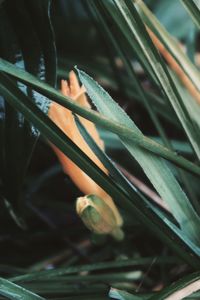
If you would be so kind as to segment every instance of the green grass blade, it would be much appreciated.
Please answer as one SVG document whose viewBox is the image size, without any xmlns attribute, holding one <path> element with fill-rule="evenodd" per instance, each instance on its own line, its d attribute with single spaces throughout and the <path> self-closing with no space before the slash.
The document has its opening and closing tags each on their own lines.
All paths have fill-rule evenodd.
<svg viewBox="0 0 200 300">
<path fill-rule="evenodd" d="M 35 77 L 21 69 L 16 67 L 13 65 L 2 59 L 0 59 L 0 70 L 4 72 L 13 76 L 24 83 L 31 86 L 36 90 L 46 96 L 55 101 L 74 112 L 106 129 L 121 136 L 129 139 L 138 145 L 169 160 L 173 162 L 177 165 L 197 175 L 200 175 L 200 168 L 196 165 L 174 152 L 171 151 L 167 148 L 155 142 L 144 136 L 139 135 L 138 133 L 122 125 L 118 122 L 112 121 L 102 116 L 91 110 L 84 108 L 72 100 L 68 97 L 63 96 L 60 92 L 56 90 L 47 84 L 39 80 Z"/>
<path fill-rule="evenodd" d="M 199 89 L 200 83 L 200 76 L 199 72 L 196 68 L 191 62 L 185 54 L 180 47 L 180 46 L 176 40 L 168 33 L 159 21 L 154 15 L 148 8 L 143 1 L 139 1 L 135 4 L 139 12 L 141 17 L 144 21 L 150 28 L 159 38 L 162 42 L 166 48 L 171 54 L 187 75 L 192 81 L 196 87 L 198 89 Z"/>
<path fill-rule="evenodd" d="M 200 117 L 199 119 L 200 111 L 200 106 L 193 98 L 187 90 L 181 83 L 178 77 L 172 72 L 170 72 L 172 77 L 181 96 L 183 100 L 184 104 L 186 108 L 190 114 L 192 118 L 192 121 L 196 130 L 200 130 Z"/>
<path fill-rule="evenodd" d="M 111 288 L 109 292 L 109 296 L 113 299 L 120 300 L 144 300 L 150 298 L 148 297 L 142 296 L 126 292 L 126 291 L 119 290 L 115 288 Z"/>
<path fill-rule="evenodd" d="M 118 169 L 114 164 L 110 158 L 101 149 L 95 142 L 77 117 L 75 118 L 77 126 L 81 134 L 85 140 L 92 150 L 102 163 L 109 172 L 109 173 L 113 178 L 123 189 L 125 193 L 127 193 L 133 197 L 134 197 L 136 192 L 141 198 L 145 197 L 138 191 L 136 187 L 134 187 Z"/>
<path fill-rule="evenodd" d="M 191 274 L 183 278 L 176 283 L 174 283 L 170 286 L 157 293 L 153 296 L 148 299 L 150 300 L 155 300 L 174 299 L 179 300 L 184 299 L 188 296 L 192 295 L 192 294 L 200 289 L 200 274 L 198 271 L 197 273 Z"/>
<path fill-rule="evenodd" d="M 41 297 L 34 293 L 26 289 L 11 282 L 5 279 L 1 278 L 0 279 L 0 294 L 12 300 L 45 300 L 45 298 Z"/>
<path fill-rule="evenodd" d="M 57 280 L 60 276 L 64 277 L 70 274 L 74 274 L 79 273 L 82 271 L 86 271 L 90 272 L 95 271 L 102 271 L 106 272 L 107 270 L 112 269 L 116 271 L 116 272 L 127 267 L 132 267 L 147 266 L 151 263 L 154 258 L 155 257 L 147 257 L 143 258 L 140 258 L 115 261 L 107 262 L 103 262 L 92 264 L 74 266 L 62 268 L 58 268 L 54 270 L 49 270 L 33 272 L 28 274 L 20 275 L 9 279 L 10 281 L 18 283 L 19 282 L 27 282 L 38 281 L 42 279 L 46 280 L 51 279 L 57 278 Z M 160 257 L 162 258 L 158 258 L 155 262 L 156 265 L 168 264 L 172 265 L 177 263 L 178 262 L 176 258 L 172 257 Z"/>
<path fill-rule="evenodd" d="M 123 203 L 123 208 L 131 213 L 146 226 L 148 230 L 152 230 L 156 234 L 167 244 L 195 269 L 200 266 L 199 254 L 197 249 L 192 245 L 190 245 L 185 237 L 179 236 L 175 229 L 176 226 L 173 228 L 163 222 L 163 216 L 161 217 L 151 209 L 150 210 L 149 204 L 136 197 L 134 198 L 134 202 L 125 195 L 122 191 L 118 189 L 114 182 L 89 159 L 65 134 L 41 111 L 19 90 L 8 77 L 2 74 L 0 76 L 0 91 L 1 93 L 13 107 L 21 112 L 46 138 L 53 143 L 95 181 L 109 194 L 114 198 L 117 204 L 122 205 Z"/>
<path fill-rule="evenodd" d="M 113 5 L 112 1 L 104 1 L 98 0 L 94 2 L 97 2 L 98 6 L 98 10 L 102 13 L 102 9 L 106 11 L 104 6 L 106 6 L 108 9 L 109 11 L 110 9 L 115 16 L 118 21 L 119 21 L 123 28 L 126 28 L 126 23 L 124 19 L 122 18 L 121 17 L 120 12 L 115 5 Z M 137 54 L 142 65 L 146 67 L 145 68 L 154 80 L 156 82 L 157 82 L 156 78 L 151 67 L 148 63 L 148 61 L 143 52 L 141 50 L 140 52 L 140 47 L 135 38 L 134 36 L 133 38 L 133 42 L 135 47 L 134 49 Z M 92 0 L 89 0 L 89 6 L 91 2 L 91 1 Z M 120 37 L 121 39 L 121 36 Z"/>
<path fill-rule="evenodd" d="M 84 69 L 88 73 L 99 78 L 104 82 L 106 86 L 110 87 L 113 91 L 119 90 L 117 83 L 114 78 L 107 62 L 107 60 L 103 63 L 97 59 L 92 61 L 87 59 L 87 60 L 80 57 L 68 56 L 70 57 L 64 58 L 63 57 L 59 60 L 58 75 L 61 79 L 68 79 L 67 75 L 70 70 L 72 65 L 78 65 L 80 69 Z M 176 126 L 176 127 L 180 127 L 180 126 L 174 112 L 171 107 L 170 107 L 163 101 L 164 99 L 157 95 L 149 91 L 144 91 L 145 95 L 152 104 L 154 111 L 160 116 Z M 133 87 L 134 82 L 132 82 L 128 76 L 121 74 L 121 78 L 124 86 L 126 90 L 126 93 L 129 98 L 134 98 L 137 102 L 141 103 L 141 100 L 135 89 Z"/>
<path fill-rule="evenodd" d="M 165 64 L 152 42 L 138 13 L 134 5 L 131 0 L 113 0 L 113 1 L 121 13 L 121 19 L 124 19 L 126 22 L 126 28 L 122 28 L 120 20 L 117 19 L 112 10 L 109 11 L 115 21 L 117 25 L 123 33 L 125 38 L 129 40 L 134 50 L 135 44 L 132 43 L 133 39 L 136 40 L 137 44 L 140 45 L 140 50 L 145 56 L 156 78 L 159 83 L 162 90 L 166 98 L 172 106 L 178 117 L 192 145 L 198 158 L 200 158 L 200 153 L 199 142 L 200 138 L 199 133 L 193 127 L 188 113 L 185 109 L 180 96 L 177 90 L 173 81 L 168 72 Z M 106 4 L 106 0 L 104 3 Z"/>
<path fill-rule="evenodd" d="M 189 0 L 191 1 L 185 0 L 181 0 L 182 3 L 189 13 L 197 27 L 200 28 L 200 4 L 199 0 Z"/>
<path fill-rule="evenodd" d="M 134 198 L 136 193 L 139 197 L 141 197 L 141 200 L 148 201 L 143 193 L 128 180 L 115 165 L 114 163 L 107 154 L 103 151 L 101 149 L 95 142 L 82 124 L 78 117 L 76 115 L 75 117 L 76 123 L 79 130 L 86 142 L 105 167 L 109 172 L 109 174 L 119 186 L 123 189 L 124 193 L 126 193 L 133 198 Z M 163 208 L 160 207 L 162 210 Z M 157 205 L 159 205 L 158 202 Z M 119 140 L 118 143 L 120 142 Z"/>
<path fill-rule="evenodd" d="M 140 280 L 142 275 L 142 272 L 138 270 L 132 270 L 132 271 L 112 273 L 114 272 L 107 272 L 100 274 L 94 274 L 82 275 L 80 274 L 72 275 L 55 277 L 46 279 L 47 278 L 40 278 L 39 282 L 41 285 L 44 284 L 48 284 L 57 283 L 62 285 L 65 284 L 75 283 L 74 284 L 81 282 L 88 282 L 92 283 L 99 282 L 103 282 L 107 284 L 124 281 L 125 282 Z M 36 285 L 36 282 L 32 283 Z M 28 287 L 28 282 L 27 285 Z"/>
<path fill-rule="evenodd" d="M 162 159 L 152 154 L 148 153 L 132 143 L 130 143 L 127 139 L 121 138 L 122 141 L 129 151 L 141 166 L 145 173 L 160 195 L 170 208 L 174 216 L 187 236 L 196 243 L 199 244 L 198 229 L 200 225 L 200 220 L 191 205 L 187 197 L 181 188 L 170 170 Z M 78 70 L 80 79 L 86 88 L 88 94 L 100 112 L 108 118 L 115 120 L 120 120 L 121 124 L 135 131 L 140 135 L 142 135 L 141 131 L 136 126 L 130 118 L 126 114 L 100 86 L 91 78 L 85 73 Z"/>
<path fill-rule="evenodd" d="M 101 170 L 97 167 L 95 163 L 89 159 L 87 155 L 76 146 L 49 118 L 32 103 L 30 99 L 23 94 L 4 74 L 0 74 L 0 91 L 6 98 L 13 107 L 23 113 L 26 118 L 37 127 L 44 136 L 45 136 L 72 160 L 72 161 L 76 160 L 76 164 L 78 165 L 95 180 L 100 177 L 104 180 L 108 182 L 108 186 L 104 189 L 110 194 L 115 189 L 115 185 L 113 181 Z M 91 175 L 89 171 L 93 169 L 93 170 Z M 121 197 L 124 197 L 121 192 Z M 107 189 L 109 185 L 111 187 Z M 96 171 L 93 173 L 94 169 Z M 102 182 L 99 184 L 102 185 Z"/>
<path fill-rule="evenodd" d="M 98 2 L 89 1 L 90 8 L 95 12 L 99 22 L 98 23 L 107 44 L 113 46 L 114 53 L 116 52 L 121 60 L 132 84 L 132 89 L 134 89 L 139 96 L 140 99 L 147 111 L 153 123 L 164 143 L 164 145 L 173 151 L 171 143 L 167 136 L 163 127 L 159 119 L 155 110 L 153 109 L 152 104 L 139 81 L 130 59 L 129 58 L 128 51 L 124 45 L 124 43 L 120 41 L 120 36 L 118 35 L 119 31 L 112 31 L 109 26 L 108 21 L 101 6 Z M 180 180 L 183 181 L 185 187 L 187 192 L 191 199 L 195 199 L 195 196 L 191 187 L 188 181 L 187 175 L 181 170 L 179 170 Z M 197 74 L 195 74 L 199 72 L 196 69 L 196 73 L 194 73 L 194 78 L 198 78 Z M 193 117 L 192 110 L 189 108 L 190 115 Z M 125 93 L 127 91 L 125 85 Z M 200 212 L 200 208 L 196 211 Z M 143 2 L 139 1 L 140 5 Z M 195 208 L 199 206 L 196 204 Z M 196 125 L 194 123 L 194 128 Z"/>
<path fill-rule="evenodd" d="M 155 127 L 162 138 L 163 140 L 165 145 L 169 148 L 170 148 L 170 144 L 162 126 L 158 117 L 156 113 L 153 109 L 146 94 L 137 77 L 134 69 L 129 59 L 125 50 L 120 44 L 118 40 L 111 31 L 101 15 L 98 10 L 95 6 L 96 5 L 95 3 L 91 1 L 90 3 L 94 10 L 95 10 L 98 17 L 100 23 L 103 28 L 103 32 L 105 32 L 105 38 L 109 39 L 108 40 L 110 44 L 111 43 L 121 59 L 132 83 L 136 91 L 148 112 L 150 116 Z"/>
<path fill-rule="evenodd" d="M 117 149 L 121 150 L 123 147 L 123 146 L 118 137 L 118 136 L 102 129 L 99 130 L 101 138 L 104 140 L 105 146 L 108 150 L 113 149 Z M 189 143 L 186 142 L 181 140 L 170 139 L 173 149 L 174 149 L 179 153 L 190 156 L 192 155 L 192 150 L 189 144 Z M 157 142 L 162 144 L 162 141 L 160 137 L 154 136 L 149 136 L 149 138 L 156 141 Z"/>
</svg>

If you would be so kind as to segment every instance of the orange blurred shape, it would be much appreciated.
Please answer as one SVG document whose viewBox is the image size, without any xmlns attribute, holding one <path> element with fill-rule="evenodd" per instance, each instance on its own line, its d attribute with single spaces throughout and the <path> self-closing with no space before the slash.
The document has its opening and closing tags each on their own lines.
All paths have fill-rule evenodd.
<svg viewBox="0 0 200 300">
<path fill-rule="evenodd" d="M 92 194 L 97 196 L 101 198 L 110 208 L 115 217 L 117 226 L 122 226 L 123 221 L 121 216 L 111 197 L 84 172 L 64 154 L 55 146 L 52 143 L 51 145 L 59 160 L 65 173 L 68 175 L 84 195 Z M 71 111 L 64 107 L 52 101 L 49 108 L 48 115 L 55 124 L 78 146 L 100 169 L 107 174 L 109 173 L 92 150 L 90 148 L 80 133 L 78 129 L 73 115 Z M 90 105 L 85 94 L 85 90 L 84 87 L 80 87 L 78 80 L 75 73 L 72 70 L 69 74 L 69 83 L 63 79 L 61 82 L 61 91 L 63 95 L 69 97 L 75 101 L 82 106 L 91 109 Z M 79 116 L 77 116 L 87 131 L 91 136 L 99 147 L 104 151 L 104 144 L 99 135 L 95 125 L 91 122 Z"/>
</svg>

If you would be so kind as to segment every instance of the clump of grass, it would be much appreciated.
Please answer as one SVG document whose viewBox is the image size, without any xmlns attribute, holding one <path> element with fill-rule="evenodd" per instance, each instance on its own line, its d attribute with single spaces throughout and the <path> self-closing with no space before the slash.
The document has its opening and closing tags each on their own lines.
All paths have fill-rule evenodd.
<svg viewBox="0 0 200 300">
<path fill-rule="evenodd" d="M 14 3 L 8 0 L 0 1 L 1 26 L 0 30 L 1 52 L 0 67 L 0 162 L 1 230 L 0 295 L 10 299 L 136 299 L 188 299 L 199 296 L 199 280 L 200 254 L 199 226 L 200 221 L 199 188 L 200 127 L 199 118 L 200 107 L 199 72 L 196 62 L 200 11 L 196 0 L 155 3 L 148 1 L 149 9 L 143 1 L 121 0 L 71 1 Z M 91 105 L 76 101 L 72 92 L 59 92 L 61 79 L 68 79 L 68 73 L 76 65 L 74 69 L 83 87 L 77 97 L 84 95 L 84 103 L 90 101 Z M 49 112 L 53 102 L 56 110 L 67 111 L 73 125 L 75 137 L 61 126 Z M 169 27 L 177 17 L 173 10 L 182 14 L 182 19 L 190 24 L 191 32 L 175 29 L 171 34 L 161 23 Z M 78 210 L 83 222 L 76 213 L 75 202 L 78 197 Z M 56 149 L 62 168 L 50 145 Z M 167 18 L 162 17 L 161 8 L 165 8 Z M 86 192 L 93 195 L 79 198 Z M 182 50 L 183 46 L 187 48 L 187 54 Z M 101 146 L 104 139 L 105 149 Z"/>
</svg>

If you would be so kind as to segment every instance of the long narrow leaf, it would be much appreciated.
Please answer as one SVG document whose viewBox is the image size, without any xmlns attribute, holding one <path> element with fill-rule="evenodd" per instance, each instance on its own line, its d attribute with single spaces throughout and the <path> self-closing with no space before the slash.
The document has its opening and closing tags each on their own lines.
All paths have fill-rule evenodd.
<svg viewBox="0 0 200 300">
<path fill-rule="evenodd" d="M 176 88 L 174 83 L 167 70 L 166 66 L 154 46 L 137 11 L 134 5 L 131 0 L 113 0 L 113 1 L 121 13 L 121 17 L 126 21 L 126 27 L 124 27 L 124 22 L 122 25 L 120 20 L 116 19 L 116 17 L 110 7 L 106 1 L 103 1 L 105 6 L 108 8 L 110 13 L 115 21 L 116 26 L 118 26 L 123 33 L 125 38 L 129 41 L 135 52 L 135 43 L 132 43 L 133 39 L 137 41 L 138 45 L 140 45 L 140 50 L 145 56 L 148 61 L 148 63 L 151 67 L 156 78 L 159 83 L 162 90 L 166 98 L 174 109 L 193 147 L 198 158 L 200 158 L 200 150 L 198 141 L 199 139 L 199 133 L 194 129 L 188 113 L 182 104 L 182 100 Z"/>
<path fill-rule="evenodd" d="M 61 276 L 66 276 L 70 274 L 74 274 L 79 273 L 82 271 L 89 271 L 87 272 L 96 271 L 100 271 L 100 270 L 105 272 L 106 270 L 111 269 L 116 270 L 121 268 L 122 269 L 128 267 L 130 267 L 145 266 L 150 264 L 154 258 L 155 257 L 152 257 L 148 258 L 143 258 L 131 259 L 107 262 L 103 262 L 92 264 L 73 266 L 66 268 L 58 268 L 54 270 L 48 270 L 36 272 L 34 272 L 22 275 L 17 276 L 9 279 L 11 281 L 16 283 L 34 281 L 40 281 L 38 280 L 43 279 L 45 280 L 57 278 L 57 279 Z M 173 264 L 177 262 L 176 258 L 170 257 L 166 257 L 164 258 L 158 258 L 155 262 L 156 265 L 165 264 Z"/>
<path fill-rule="evenodd" d="M 120 44 L 117 39 L 109 28 L 109 27 L 106 23 L 101 15 L 98 10 L 98 5 L 96 9 L 97 2 L 89 1 L 90 4 L 96 12 L 104 32 L 106 33 L 105 36 L 108 40 L 113 46 L 113 47 L 117 52 L 122 61 L 127 72 L 134 87 L 133 87 L 136 91 L 147 110 L 153 122 L 153 123 L 164 142 L 166 146 L 170 148 L 170 144 L 163 129 L 159 119 L 156 113 L 151 106 L 150 102 L 148 100 L 147 96 L 144 91 L 135 73 L 134 69 L 131 64 L 131 62 L 128 58 L 126 52 L 122 46 Z"/>
<path fill-rule="evenodd" d="M 185 0 L 181 0 L 181 1 L 191 16 L 198 28 L 200 28 L 200 5 L 199 0 L 189 0 L 191 1 Z"/>
<path fill-rule="evenodd" d="M 160 195 L 166 202 L 183 230 L 193 242 L 199 243 L 199 233 L 200 220 L 191 205 L 187 197 L 181 188 L 170 170 L 166 164 L 162 159 L 139 148 L 135 145 L 123 137 L 121 140 L 129 151 L 142 167 L 145 173 Z M 108 118 L 115 120 L 120 120 L 121 124 L 135 131 L 140 135 L 142 135 L 141 131 L 136 126 L 134 123 L 103 89 L 86 74 L 82 71 L 78 70 L 79 76 L 89 95 L 100 112 Z"/>
<path fill-rule="evenodd" d="M 148 97 L 138 79 L 128 54 L 126 47 L 124 47 L 124 43 L 120 41 L 119 31 L 115 31 L 111 30 L 107 19 L 101 4 L 97 1 L 89 1 L 90 8 L 95 12 L 99 22 L 99 26 L 108 44 L 112 46 L 113 50 L 117 53 L 122 62 L 130 80 L 132 84 L 132 89 L 136 91 L 139 96 L 141 101 L 144 105 L 147 110 L 152 121 L 166 147 L 173 151 L 173 148 L 158 117 L 156 112 L 153 108 L 151 101 Z M 195 199 L 195 197 L 186 174 L 181 170 L 179 170 L 180 179 L 181 179 L 191 199 Z M 188 109 L 193 121 L 193 113 L 192 109 Z M 198 73 L 197 70 L 194 74 L 194 78 L 197 78 L 196 73 Z M 142 1 L 140 1 L 138 5 L 142 5 Z M 196 126 L 196 122 L 193 122 L 194 126 Z M 199 206 L 195 205 L 195 208 Z M 194 102 L 193 98 L 191 101 Z M 189 64 L 187 60 L 187 65 Z M 126 85 L 125 90 L 126 92 Z"/>
<path fill-rule="evenodd" d="M 12 300 L 45 300 L 45 298 L 41 297 L 34 293 L 26 289 L 11 282 L 5 279 L 1 278 L 0 279 L 0 294 Z"/>
<path fill-rule="evenodd" d="M 197 175 L 200 175 L 200 168 L 186 159 L 182 157 L 176 153 L 171 151 L 165 147 L 144 136 L 139 135 L 138 133 L 122 125 L 118 122 L 112 121 L 102 116 L 91 110 L 84 108 L 69 98 L 64 96 L 58 91 L 53 88 L 47 84 L 39 80 L 35 77 L 21 69 L 18 68 L 4 60 L 0 58 L 0 70 L 9 74 L 13 76 L 19 80 L 31 86 L 35 89 L 51 99 L 52 99 L 67 108 L 89 120 L 114 133 L 118 134 L 119 136 L 127 138 L 131 141 L 151 152 L 155 153 L 173 162 L 179 166 Z"/>
<path fill-rule="evenodd" d="M 200 267 L 199 254 L 198 249 L 193 245 L 190 244 L 184 236 L 179 235 L 175 225 L 173 227 L 169 224 L 163 222 L 163 216 L 160 216 L 153 211 L 147 203 L 142 201 L 136 197 L 134 198 L 134 202 L 129 199 L 118 189 L 113 181 L 112 181 L 68 138 L 52 121 L 33 104 L 5 75 L 1 74 L 0 77 L 0 91 L 6 98 L 13 107 L 23 113 L 25 117 L 37 127 L 40 132 L 60 149 L 66 155 L 73 161 L 115 199 L 117 203 L 123 205 L 124 209 L 128 210 L 150 230 L 151 230 L 156 234 L 175 251 L 190 264 L 195 268 Z"/>
<path fill-rule="evenodd" d="M 189 77 L 195 85 L 198 90 L 199 90 L 200 82 L 200 77 L 199 72 L 196 68 L 191 62 L 183 51 L 178 43 L 165 29 L 159 21 L 154 15 L 148 8 L 143 1 L 137 1 L 135 4 L 142 18 L 145 22 L 156 34 L 163 43 L 166 48 L 171 54 L 184 71 Z M 186 2 L 189 3 L 189 1 Z"/>
<path fill-rule="evenodd" d="M 93 151 L 95 154 L 108 170 L 110 175 L 116 180 L 117 180 L 124 189 L 124 191 L 129 193 L 133 195 L 134 197 L 134 192 L 139 193 L 140 196 L 143 197 L 136 187 L 132 186 L 132 185 L 117 168 L 112 161 L 95 142 L 87 131 L 86 129 L 79 119 L 77 117 L 75 118 L 77 126 L 81 134 L 87 143 Z"/>
<path fill-rule="evenodd" d="M 93 61 L 80 58 L 74 58 L 74 56 L 69 56 L 66 58 L 59 59 L 58 76 L 63 79 L 67 79 L 68 77 L 67 75 L 70 70 L 72 65 L 78 65 L 82 69 L 86 70 L 90 74 L 99 78 L 108 86 L 113 90 L 118 90 L 119 88 L 106 61 L 103 63 L 97 59 Z M 152 104 L 154 110 L 157 114 L 171 123 L 177 127 L 180 127 L 174 112 L 167 104 L 163 101 L 164 99 L 154 93 L 147 90 L 148 91 L 144 91 L 147 98 Z M 130 98 L 134 98 L 137 102 L 141 102 L 140 96 L 137 93 L 135 89 L 133 89 L 133 83 L 127 75 L 121 74 L 121 78 L 124 86 L 126 90 L 127 96 Z"/>
</svg>

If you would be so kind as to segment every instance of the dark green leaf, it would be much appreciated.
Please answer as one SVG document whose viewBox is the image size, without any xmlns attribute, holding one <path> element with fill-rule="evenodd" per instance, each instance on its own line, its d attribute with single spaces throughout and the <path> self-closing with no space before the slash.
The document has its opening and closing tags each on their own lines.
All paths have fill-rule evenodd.
<svg viewBox="0 0 200 300">
<path fill-rule="evenodd" d="M 57 278 L 60 276 L 66 276 L 69 274 L 74 274 L 78 273 L 82 271 L 88 271 L 88 272 L 101 270 L 104 271 L 111 269 L 117 270 L 118 269 L 128 267 L 136 267 L 149 265 L 153 261 L 154 257 L 149 257 L 151 258 L 142 258 L 123 260 L 108 262 L 104 262 L 93 264 L 74 266 L 73 266 L 66 268 L 60 268 L 53 270 L 49 270 L 37 272 L 33 272 L 29 274 L 21 275 L 15 277 L 10 279 L 13 282 L 21 282 L 36 281 L 42 279 L 47 280 L 51 278 L 53 281 L 53 278 Z M 155 262 L 155 264 L 174 264 L 177 260 L 172 257 L 166 257 L 164 258 L 158 258 Z"/>
<path fill-rule="evenodd" d="M 176 113 L 196 153 L 197 157 L 200 157 L 200 150 L 198 141 L 199 137 L 199 132 L 193 126 L 190 116 L 183 105 L 182 100 L 178 92 L 172 79 L 169 74 L 166 66 L 152 42 L 138 13 L 132 1 L 128 0 L 123 1 L 121 0 L 113 0 L 119 11 L 120 11 L 121 17 L 117 19 L 115 15 L 106 0 L 104 3 L 115 22 L 126 39 L 131 45 L 134 51 L 136 51 L 139 56 L 142 52 L 148 63 L 144 66 L 149 66 L 156 78 L 156 82 L 158 82 L 166 98 Z M 139 45 L 139 50 L 135 46 L 136 43 L 138 48 Z M 125 21 L 126 27 L 124 24 Z"/>
<path fill-rule="evenodd" d="M 124 126 L 118 122 L 115 122 L 103 117 L 95 112 L 84 108 L 69 98 L 64 96 L 59 92 L 43 82 L 34 77 L 30 74 L 19 68 L 17 68 L 4 60 L 0 59 L 0 70 L 9 74 L 13 76 L 19 80 L 29 85 L 46 96 L 71 110 L 76 113 L 93 122 L 112 132 L 117 134 L 122 137 L 128 138 L 129 140 L 146 149 L 151 152 L 155 153 L 173 162 L 179 166 L 184 168 L 189 171 L 197 175 L 200 175 L 200 168 L 196 165 L 187 160 L 159 144 L 149 139 L 150 138 L 142 137 L 135 132 Z"/>
<path fill-rule="evenodd" d="M 188 241 L 184 234 L 181 236 L 178 232 L 178 228 L 169 221 L 165 224 L 163 221 L 163 214 L 159 215 L 148 203 L 142 201 L 136 197 L 135 197 L 134 201 L 126 196 L 122 191 L 117 188 L 116 184 L 86 156 L 55 124 L 30 101 L 13 83 L 12 81 L 8 79 L 6 75 L 0 74 L 0 90 L 3 95 L 6 96 L 10 104 L 16 109 L 23 113 L 25 117 L 37 127 L 45 137 L 46 137 L 62 151 L 66 155 L 73 161 L 108 193 L 114 198 L 117 204 L 122 205 L 123 202 L 123 208 L 131 213 L 151 230 L 156 234 L 182 257 L 195 268 L 198 268 L 199 264 L 198 252 L 198 248 L 193 244 Z M 192 257 L 188 252 L 192 251 L 193 255 Z M 174 238 L 178 242 L 174 243 Z"/>
<path fill-rule="evenodd" d="M 158 157 L 153 154 L 149 153 L 145 150 L 143 150 L 134 144 L 129 142 L 129 140 L 125 138 L 121 138 L 121 140 L 132 156 L 136 159 L 151 182 L 164 201 L 168 204 L 170 210 L 189 239 L 198 245 L 200 244 L 198 230 L 200 224 L 200 220 L 193 208 L 189 200 L 169 168 L 162 158 Z M 89 96 L 92 100 L 100 113 L 109 119 L 115 121 L 119 120 L 122 125 L 135 131 L 140 135 L 142 135 L 142 133 L 132 120 L 129 117 L 118 105 L 103 88 L 102 88 L 90 77 L 82 71 L 78 70 L 78 73 L 81 81 L 85 87 Z"/>
<path fill-rule="evenodd" d="M 7 279 L 0 278 L 0 294 L 12 300 L 43 300 L 45 299 L 22 287 L 10 282 L 11 281 L 5 280 Z"/>
<path fill-rule="evenodd" d="M 24 65 L 25 69 L 40 78 L 44 78 L 53 85 L 55 85 L 56 75 L 56 55 L 50 18 L 50 1 L 43 1 L 42 4 L 37 1 L 28 1 L 20 0 L 16 2 L 8 0 L 1 6 L 0 13 L 2 15 L 1 22 L 0 38 L 1 40 L 0 52 L 2 56 L 20 65 Z M 1 173 L 3 184 L 3 193 L 5 198 L 10 201 L 15 209 L 19 208 L 22 197 L 22 187 L 26 171 L 36 142 L 38 137 L 38 133 L 24 118 L 19 112 L 14 111 L 6 101 L 5 104 L 0 106 L 4 108 L 4 122 L 1 117 L 1 135 L 2 151 L 0 160 L 4 161 L 1 169 Z M 41 95 L 20 84 L 20 88 L 33 98 L 36 103 L 41 106 Z M 41 36 L 41 31 L 37 26 L 42 23 L 42 29 L 43 39 Z"/>
</svg>

